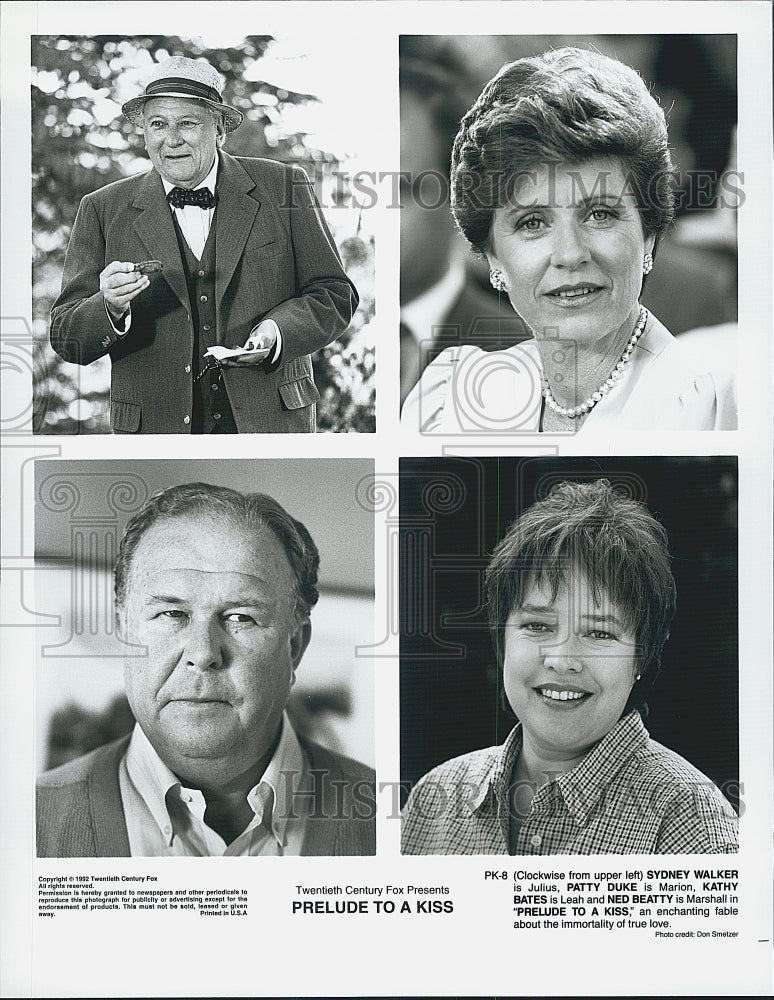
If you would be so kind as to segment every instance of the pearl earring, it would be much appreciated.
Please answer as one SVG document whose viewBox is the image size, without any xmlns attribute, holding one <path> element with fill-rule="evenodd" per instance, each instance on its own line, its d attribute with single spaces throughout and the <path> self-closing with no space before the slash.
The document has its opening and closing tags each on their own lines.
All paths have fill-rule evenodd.
<svg viewBox="0 0 774 1000">
<path fill-rule="evenodd" d="M 641 679 L 641 674 L 638 673 L 636 676 L 636 681 L 640 681 Z"/>
<path fill-rule="evenodd" d="M 504 277 L 501 271 L 490 267 L 490 283 L 497 291 L 502 292 L 506 291 Z"/>
<path fill-rule="evenodd" d="M 648 275 L 651 271 L 654 263 L 652 253 L 648 252 L 644 254 L 643 261 L 643 274 Z"/>
</svg>

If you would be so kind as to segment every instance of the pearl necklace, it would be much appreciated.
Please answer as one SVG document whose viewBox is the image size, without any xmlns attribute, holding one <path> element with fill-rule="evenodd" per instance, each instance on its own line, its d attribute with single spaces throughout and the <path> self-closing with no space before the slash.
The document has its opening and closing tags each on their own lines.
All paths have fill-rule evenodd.
<svg viewBox="0 0 774 1000">
<path fill-rule="evenodd" d="M 626 365 L 629 361 L 636 345 L 643 332 L 648 319 L 648 311 L 645 307 L 640 306 L 639 316 L 633 332 L 620 359 L 608 378 L 602 383 L 598 390 L 593 393 L 580 405 L 570 408 L 559 405 L 554 398 L 547 378 L 541 365 L 542 394 L 547 406 L 559 415 L 573 419 L 588 414 L 616 384 L 623 374 Z"/>
</svg>

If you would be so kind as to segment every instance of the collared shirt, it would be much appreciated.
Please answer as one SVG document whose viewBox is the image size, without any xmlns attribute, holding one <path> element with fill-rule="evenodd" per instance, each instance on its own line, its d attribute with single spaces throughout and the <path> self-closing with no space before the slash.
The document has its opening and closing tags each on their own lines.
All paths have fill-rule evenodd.
<svg viewBox="0 0 774 1000">
<path fill-rule="evenodd" d="M 195 206 L 186 206 L 181 209 L 170 206 L 170 210 L 176 218 L 185 239 L 197 260 L 201 258 L 208 237 L 215 209 L 202 209 Z M 130 304 L 124 315 L 116 322 L 105 306 L 108 318 L 115 332 L 122 338 L 130 331 L 132 317 Z M 215 195 L 219 159 L 216 155 L 213 165 L 207 176 L 194 190 L 206 188 Z M 165 195 L 166 197 L 175 185 L 161 177 Z"/>
<path fill-rule="evenodd" d="M 177 221 L 184 238 L 197 260 L 201 258 L 207 240 L 214 215 L 215 209 L 202 209 L 195 206 L 187 205 L 182 208 L 169 207 Z M 198 190 L 206 188 L 214 195 L 216 191 L 216 187 L 218 167 L 218 157 L 216 156 L 212 167 L 207 176 L 194 190 Z M 166 196 L 176 186 L 162 177 L 162 182 Z"/>
<path fill-rule="evenodd" d="M 246 795 L 253 817 L 243 832 L 230 844 L 204 822 L 206 802 L 200 790 L 185 787 L 160 758 L 139 726 L 135 726 L 127 751 L 119 767 L 119 783 L 132 856 L 265 856 L 300 855 L 309 813 L 309 796 L 297 793 L 309 785 L 309 766 L 297 737 L 287 718 L 283 716 L 281 736 L 276 749 L 260 781 Z"/>
<path fill-rule="evenodd" d="M 400 320 L 401 326 L 401 399 L 405 398 L 420 377 L 423 367 L 422 348 L 431 344 L 434 337 L 434 328 L 441 324 L 465 286 L 465 266 L 462 258 L 456 255 L 452 258 L 449 268 L 442 278 L 427 290 L 401 308 Z"/>
<path fill-rule="evenodd" d="M 520 815 L 519 786 L 513 780 L 514 768 L 522 746 L 522 729 L 519 723 L 502 746 L 467 754 L 447 762 L 430 772 L 415 786 L 404 809 L 402 827 L 403 854 L 516 854 L 521 855 L 592 854 L 729 853 L 738 851 L 738 821 L 733 809 L 710 780 L 675 752 L 650 739 L 638 711 L 628 713 L 573 769 L 552 777 L 536 791 L 525 816 Z M 521 817 L 521 825 L 511 824 L 511 814 Z"/>
<path fill-rule="evenodd" d="M 433 328 L 442 322 L 447 313 L 462 291 L 465 283 L 465 265 L 461 258 L 454 256 L 447 271 L 441 279 L 423 293 L 401 308 L 401 320 L 411 332 L 418 344 L 433 338 Z"/>
<path fill-rule="evenodd" d="M 197 260 L 201 259 L 207 241 L 216 209 L 202 209 L 196 206 L 187 205 L 182 208 L 169 207 L 188 245 Z M 112 318 L 106 306 L 107 315 L 113 329 L 122 338 L 129 332 L 132 317 L 130 305 L 118 323 Z M 281 351 L 282 345 L 281 331 L 274 320 L 265 320 L 276 338 L 268 359 L 269 363 L 275 363 Z M 207 188 L 214 196 L 216 189 L 219 159 L 216 155 L 212 168 L 202 182 L 192 190 Z M 165 197 L 176 185 L 161 177 Z"/>
</svg>

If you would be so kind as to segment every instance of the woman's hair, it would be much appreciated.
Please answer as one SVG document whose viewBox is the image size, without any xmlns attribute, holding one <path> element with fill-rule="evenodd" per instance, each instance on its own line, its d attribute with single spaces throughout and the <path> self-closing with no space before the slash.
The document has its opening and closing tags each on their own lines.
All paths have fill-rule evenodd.
<svg viewBox="0 0 774 1000">
<path fill-rule="evenodd" d="M 114 572 L 115 605 L 119 610 L 124 607 L 133 558 L 142 537 L 156 523 L 184 517 L 219 517 L 242 526 L 247 534 L 270 529 L 283 547 L 295 579 L 295 615 L 300 620 L 307 617 L 318 600 L 318 586 L 319 552 L 306 527 L 291 516 L 274 498 L 262 493 L 242 493 L 229 488 L 202 483 L 190 483 L 167 488 L 154 495 L 142 509 L 129 520 L 122 537 Z"/>
<path fill-rule="evenodd" d="M 661 653 L 675 612 L 676 588 L 671 569 L 666 531 L 642 503 L 631 499 L 614 490 L 606 479 L 582 483 L 564 482 L 518 517 L 496 548 L 486 572 L 486 592 L 492 633 L 499 666 L 503 665 L 506 623 L 511 612 L 521 606 L 525 592 L 534 585 L 550 588 L 553 598 L 573 574 L 578 573 L 588 582 L 597 601 L 605 594 L 614 602 L 627 628 L 635 633 L 637 664 L 641 679 L 634 685 L 625 710 L 641 709 L 659 673 Z"/>
<path fill-rule="evenodd" d="M 622 159 L 629 186 L 636 196 L 645 234 L 658 238 L 666 231 L 674 215 L 672 166 L 664 113 L 635 69 L 592 50 L 565 47 L 506 64 L 488 84 L 463 119 L 453 146 L 451 176 L 452 210 L 458 227 L 476 252 L 484 253 L 488 247 L 494 210 L 507 203 L 519 176 L 543 164 L 579 164 L 592 158 L 615 157 Z"/>
</svg>

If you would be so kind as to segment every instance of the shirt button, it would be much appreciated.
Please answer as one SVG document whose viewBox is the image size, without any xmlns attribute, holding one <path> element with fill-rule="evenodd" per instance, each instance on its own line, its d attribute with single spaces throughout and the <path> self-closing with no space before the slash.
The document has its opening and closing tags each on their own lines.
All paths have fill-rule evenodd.
<svg viewBox="0 0 774 1000">
<path fill-rule="evenodd" d="M 218 385 L 217 383 L 213 383 L 211 384 L 211 388 L 213 391 L 217 391 L 218 389 Z"/>
<path fill-rule="evenodd" d="M 533 847 L 540 847 L 542 840 L 542 836 L 535 834 L 530 838 L 530 842 Z"/>
<path fill-rule="evenodd" d="M 190 423 L 190 417 L 191 416 L 187 415 L 185 417 L 184 415 L 183 421 L 186 425 Z"/>
<path fill-rule="evenodd" d="M 206 331 L 210 331 L 211 327 L 209 324 L 204 324 L 203 329 Z"/>
<path fill-rule="evenodd" d="M 205 276 L 205 272 L 204 270 L 200 270 L 197 272 L 199 277 L 203 277 Z"/>
<path fill-rule="evenodd" d="M 214 420 L 216 420 L 216 421 L 221 419 L 221 415 L 219 412 L 215 412 L 213 415 Z"/>
<path fill-rule="evenodd" d="M 200 301 L 202 302 L 206 302 L 209 300 L 208 299 L 207 295 L 201 295 L 200 297 Z"/>
<path fill-rule="evenodd" d="M 191 365 L 185 365 L 185 373 L 191 373 L 192 367 L 191 369 Z"/>
</svg>

